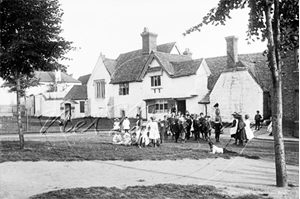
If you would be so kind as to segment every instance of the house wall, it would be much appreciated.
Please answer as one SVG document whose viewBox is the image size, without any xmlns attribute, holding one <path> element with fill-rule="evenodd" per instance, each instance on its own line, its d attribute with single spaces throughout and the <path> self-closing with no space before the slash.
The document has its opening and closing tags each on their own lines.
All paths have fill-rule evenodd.
<svg viewBox="0 0 300 199">
<path fill-rule="evenodd" d="M 219 107 L 221 112 L 222 120 L 225 122 L 231 122 L 231 113 L 237 112 L 243 115 L 243 118 L 247 113 L 250 117 L 250 119 L 253 123 L 255 113 L 258 109 L 262 115 L 263 113 L 263 92 L 260 86 L 256 82 L 247 70 L 240 71 L 226 72 L 221 74 L 212 91 L 210 95 L 210 101 L 211 103 L 209 109 L 213 120 L 215 116 L 215 110 L 213 106 L 215 103 L 219 103 Z"/>
<path fill-rule="evenodd" d="M 142 112 L 142 117 L 147 119 L 154 114 L 147 113 L 146 104 L 145 100 L 166 99 L 186 99 L 186 109 L 191 113 L 196 113 L 205 112 L 205 105 L 199 104 L 198 103 L 206 94 L 208 92 L 207 87 L 207 72 L 203 66 L 200 66 L 199 70 L 197 71 L 196 75 L 193 75 L 176 78 L 171 78 L 164 70 L 148 73 L 144 77 L 142 82 L 129 82 L 129 95 L 119 95 L 119 85 L 117 84 L 113 85 L 114 107 L 114 113 L 115 117 L 121 117 L 122 111 L 125 111 L 125 115 L 129 117 L 135 117 L 137 113 L 141 110 Z M 157 75 L 161 75 L 161 86 L 157 87 L 151 87 L 151 76 L 155 76 Z M 155 113 L 156 119 L 162 119 L 166 113 Z M 159 64 L 154 60 L 150 65 L 150 67 L 159 67 Z"/>
<path fill-rule="evenodd" d="M 34 116 L 41 116 L 39 115 L 46 116 L 50 116 L 48 117 L 56 116 L 60 116 L 61 114 L 60 105 L 63 101 L 63 99 L 57 100 L 59 99 L 47 99 L 44 95 L 40 94 L 42 95 L 36 95 L 34 101 L 35 99 L 35 112 Z"/>
<path fill-rule="evenodd" d="M 89 109 L 87 113 L 87 115 L 94 117 L 107 117 L 111 118 L 114 117 L 114 113 L 112 111 L 112 107 L 114 106 L 114 102 L 113 85 L 109 84 L 110 80 L 110 75 L 107 70 L 103 62 L 101 55 L 98 58 L 98 59 L 91 75 L 87 84 L 87 93 L 89 101 L 88 104 Z M 105 98 L 103 99 L 96 99 L 95 82 L 96 80 L 100 80 L 102 79 L 106 80 L 105 81 Z"/>
<path fill-rule="evenodd" d="M 60 115 L 62 119 L 63 119 L 67 118 L 64 116 L 66 116 L 65 111 L 65 104 L 71 104 L 71 117 L 72 119 L 77 118 L 82 118 L 86 116 L 86 112 L 80 113 L 80 102 L 83 101 L 85 103 L 85 107 L 86 109 L 86 104 L 88 100 L 87 100 L 66 100 L 61 103 L 60 104 Z"/>
<path fill-rule="evenodd" d="M 146 104 L 144 100 L 143 102 L 142 93 L 147 89 L 141 86 L 144 84 L 140 82 L 130 82 L 129 85 L 129 95 L 119 95 L 119 84 L 114 84 L 113 86 L 114 106 L 114 116 L 117 117 L 122 117 L 122 111 L 124 111 L 126 116 L 130 117 L 136 117 L 136 116 L 139 112 L 139 110 L 141 110 L 143 119 L 144 118 L 146 118 Z"/>
<path fill-rule="evenodd" d="M 292 135 L 296 137 L 299 137 L 299 68 L 297 59 L 298 53 L 296 52 L 292 52 L 290 53 L 289 53 L 287 58 L 284 59 L 282 68 L 284 73 L 282 80 L 282 86 L 283 106 L 283 133 Z"/>
</svg>

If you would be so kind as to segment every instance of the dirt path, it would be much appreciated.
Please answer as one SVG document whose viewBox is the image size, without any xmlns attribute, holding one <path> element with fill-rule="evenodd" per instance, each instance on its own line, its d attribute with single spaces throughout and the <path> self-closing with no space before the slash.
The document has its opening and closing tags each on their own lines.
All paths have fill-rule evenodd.
<svg viewBox="0 0 300 199">
<path fill-rule="evenodd" d="M 132 162 L 114 161 L 95 161 L 73 162 L 8 162 L 0 164 L 0 198 L 10 198 L 14 199 L 27 198 L 33 195 L 59 189 L 81 187 L 102 186 L 124 188 L 128 186 L 141 185 L 150 185 L 162 183 L 212 185 L 217 187 L 224 192 L 231 195 L 236 195 L 249 193 L 260 194 L 269 194 L 269 196 L 276 198 L 299 198 L 299 170 L 298 166 L 287 166 L 289 183 L 296 185 L 297 187 L 283 189 L 275 187 L 275 172 L 274 163 L 261 160 L 246 159 L 241 157 L 236 158 L 228 159 L 219 158 L 215 159 L 195 160 L 159 161 L 136 161 Z"/>
</svg>

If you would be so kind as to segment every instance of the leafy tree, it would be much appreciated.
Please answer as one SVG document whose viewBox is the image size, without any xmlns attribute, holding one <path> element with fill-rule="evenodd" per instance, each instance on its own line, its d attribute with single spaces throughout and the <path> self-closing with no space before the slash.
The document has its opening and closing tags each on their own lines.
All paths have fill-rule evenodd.
<svg viewBox="0 0 300 199">
<path fill-rule="evenodd" d="M 273 104 L 272 108 L 273 130 L 274 138 L 276 170 L 276 186 L 283 187 L 287 186 L 287 179 L 285 157 L 282 127 L 282 59 L 286 54 L 289 51 L 299 48 L 298 44 L 299 38 L 299 2 L 296 0 L 220 0 L 217 7 L 211 9 L 199 24 L 187 30 L 184 35 L 189 34 L 195 31 L 200 31 L 203 26 L 208 24 L 225 25 L 226 20 L 230 19 L 230 11 L 237 9 L 242 9 L 247 7 L 250 9 L 247 34 L 248 39 L 253 41 L 258 40 L 264 41 L 267 40 L 267 49 L 265 52 L 267 55 L 269 66 L 271 72 L 273 88 L 272 89 Z"/>
<path fill-rule="evenodd" d="M 40 70 L 45 71 L 52 71 L 56 69 L 66 70 L 66 68 L 58 62 L 63 59 L 68 59 L 63 55 L 72 49 L 71 42 L 66 41 L 59 35 L 62 31 L 60 24 L 63 13 L 59 6 L 58 0 L 0 0 L 1 35 L 0 40 L 0 58 L 1 62 L 0 69 L 0 77 L 9 82 L 16 85 L 19 135 L 20 141 L 20 148 L 24 150 L 24 138 L 21 120 L 20 100 L 20 96 L 22 92 L 21 83 L 21 78 L 32 78 L 34 75 L 34 71 Z"/>
<path fill-rule="evenodd" d="M 20 78 L 20 97 L 26 97 L 26 89 L 30 88 L 31 87 L 39 86 L 39 79 L 38 79 L 35 77 L 29 78 L 28 76 L 24 76 Z M 17 88 L 16 84 L 17 84 L 16 80 L 12 78 L 10 78 L 0 86 L 3 88 L 5 88 L 5 87 L 9 88 L 8 92 L 17 92 Z"/>
</svg>

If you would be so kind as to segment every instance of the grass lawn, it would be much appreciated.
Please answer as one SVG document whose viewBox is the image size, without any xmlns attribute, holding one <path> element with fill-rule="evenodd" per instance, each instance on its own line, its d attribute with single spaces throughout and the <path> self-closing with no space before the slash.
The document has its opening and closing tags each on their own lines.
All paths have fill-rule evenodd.
<svg viewBox="0 0 300 199">
<path fill-rule="evenodd" d="M 145 160 L 175 160 L 188 158 L 191 159 L 216 158 L 216 157 L 229 158 L 235 156 L 242 156 L 257 159 L 265 159 L 273 161 L 275 160 L 274 151 L 274 143 L 270 141 L 253 140 L 248 143 L 245 148 L 233 145 L 233 140 L 231 140 L 226 136 L 221 137 L 221 142 L 217 144 L 220 147 L 225 147 L 229 150 L 236 152 L 237 153 L 213 154 L 208 153 L 209 149 L 207 142 L 204 140 L 196 141 L 192 139 L 185 143 L 174 143 L 174 140 L 166 140 L 164 144 L 157 148 L 149 147 L 140 149 L 132 146 L 128 146 L 112 145 L 111 142 L 112 137 L 107 134 L 109 133 L 102 133 L 98 135 L 91 133 L 72 135 L 64 137 L 60 136 L 52 137 L 54 136 L 41 135 L 36 137 L 25 139 L 25 150 L 20 150 L 18 140 L 2 140 L 0 143 L 0 147 L 1 157 L 0 162 L 13 161 L 39 161 L 43 160 L 48 161 L 72 161 L 95 160 L 122 160 L 126 161 Z M 299 165 L 299 149 L 298 145 L 287 143 L 285 144 L 286 160 L 286 164 Z"/>
</svg>

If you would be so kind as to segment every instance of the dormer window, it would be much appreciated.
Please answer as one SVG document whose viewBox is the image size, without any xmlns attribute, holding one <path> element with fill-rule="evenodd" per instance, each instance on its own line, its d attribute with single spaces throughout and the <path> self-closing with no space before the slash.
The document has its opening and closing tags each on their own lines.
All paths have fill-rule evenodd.
<svg viewBox="0 0 300 199">
<path fill-rule="evenodd" d="M 152 76 L 151 79 L 151 87 L 157 87 L 161 86 L 161 76 Z"/>
</svg>

